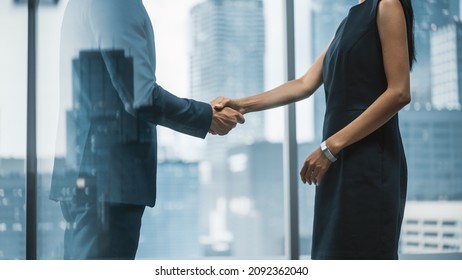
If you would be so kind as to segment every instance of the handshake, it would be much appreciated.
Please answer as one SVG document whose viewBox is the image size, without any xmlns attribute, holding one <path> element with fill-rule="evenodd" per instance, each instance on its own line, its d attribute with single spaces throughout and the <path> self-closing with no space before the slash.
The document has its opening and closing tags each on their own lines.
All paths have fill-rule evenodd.
<svg viewBox="0 0 462 280">
<path fill-rule="evenodd" d="M 244 111 L 239 104 L 237 100 L 234 100 L 224 97 L 219 96 L 209 103 L 212 106 L 213 112 L 212 122 L 209 131 L 213 135 L 220 135 L 222 136 L 228 134 L 238 123 L 242 125 L 245 121 L 244 116 Z"/>
</svg>

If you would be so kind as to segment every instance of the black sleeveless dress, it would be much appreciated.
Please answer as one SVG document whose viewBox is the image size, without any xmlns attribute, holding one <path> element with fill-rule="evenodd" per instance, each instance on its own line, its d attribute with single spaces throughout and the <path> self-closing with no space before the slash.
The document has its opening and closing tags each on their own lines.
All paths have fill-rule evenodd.
<svg viewBox="0 0 462 280">
<path fill-rule="evenodd" d="M 396 115 L 383 126 L 365 138 L 347 147 L 338 154 L 338 160 L 330 166 L 322 182 L 316 189 L 312 253 L 312 259 L 397 259 L 398 244 L 406 197 L 407 179 L 407 167 L 398 124 L 398 116 Z M 326 139 L 350 123 L 374 102 L 388 88 L 383 62 L 381 44 L 376 21 L 379 0 L 367 0 L 351 8 L 348 15 L 341 23 L 324 59 L 323 68 L 323 77 L 327 104 L 322 138 Z"/>
</svg>

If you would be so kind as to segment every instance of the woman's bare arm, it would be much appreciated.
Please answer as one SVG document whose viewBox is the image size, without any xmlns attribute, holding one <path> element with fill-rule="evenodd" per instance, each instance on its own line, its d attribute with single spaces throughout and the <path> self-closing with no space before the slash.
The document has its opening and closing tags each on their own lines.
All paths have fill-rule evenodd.
<svg viewBox="0 0 462 280">
<path fill-rule="evenodd" d="M 358 141 L 372 133 L 383 125 L 401 109 L 410 102 L 410 70 L 405 18 L 403 9 L 399 0 L 382 0 L 379 4 L 377 19 L 378 29 L 380 37 L 382 48 L 385 72 L 388 84 L 386 91 L 366 110 L 356 119 L 344 128 L 329 138 L 326 142 L 330 150 L 335 154 L 344 148 Z"/>
<path fill-rule="evenodd" d="M 316 91 L 323 82 L 322 77 L 322 64 L 325 56 L 326 50 L 325 50 L 303 76 L 297 79 L 285 83 L 275 88 L 253 96 L 246 97 L 239 99 L 231 99 L 224 97 L 217 97 L 212 103 L 215 109 L 219 110 L 225 107 L 230 107 L 237 110 L 243 114 L 251 112 L 260 111 L 277 107 L 296 102 L 309 97 Z"/>
</svg>

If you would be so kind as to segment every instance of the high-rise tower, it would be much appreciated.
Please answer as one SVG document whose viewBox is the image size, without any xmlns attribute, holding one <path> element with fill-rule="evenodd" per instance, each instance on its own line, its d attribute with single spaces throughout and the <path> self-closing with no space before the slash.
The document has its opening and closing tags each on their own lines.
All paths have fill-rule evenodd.
<svg viewBox="0 0 462 280">
<path fill-rule="evenodd" d="M 191 11 L 191 37 L 190 68 L 192 98 L 209 101 L 220 95 L 232 98 L 238 98 L 258 93 L 264 90 L 264 70 L 265 32 L 263 6 L 263 0 L 208 0 L 193 7 Z M 261 129 L 264 125 L 263 114 L 254 114 L 245 117 L 249 120 L 246 125 L 233 132 L 226 138 L 229 143 L 241 143 L 245 141 L 253 141 L 262 139 L 264 135 Z"/>
<path fill-rule="evenodd" d="M 232 98 L 240 98 L 264 91 L 265 20 L 262 0 L 207 0 L 198 4 L 191 9 L 191 42 L 190 56 L 191 94 L 192 98 L 208 102 L 221 95 Z M 246 196 L 256 186 L 249 184 L 242 186 L 242 193 L 238 194 L 228 192 L 237 185 L 235 178 L 230 178 L 229 162 L 233 160 L 231 151 L 234 147 L 253 143 L 264 139 L 264 114 L 260 112 L 246 115 L 246 124 L 238 127 L 232 131 L 225 137 L 207 137 L 202 161 L 200 165 L 201 177 L 203 220 L 209 225 L 203 234 L 213 241 L 210 245 L 209 255 L 241 253 L 225 247 L 230 239 L 228 235 L 229 225 L 227 221 L 233 220 L 227 215 L 232 215 L 227 208 L 218 205 L 225 205 L 239 195 Z M 216 229 L 217 223 L 210 222 L 213 218 L 210 213 L 217 213 L 222 216 L 220 222 L 221 227 Z"/>
<path fill-rule="evenodd" d="M 461 110 L 462 88 L 462 23 L 455 21 L 443 26 L 435 27 L 431 34 L 431 54 L 430 58 L 431 66 L 431 84 L 432 88 L 431 95 L 431 102 L 433 107 L 438 110 L 444 109 L 451 110 Z"/>
</svg>

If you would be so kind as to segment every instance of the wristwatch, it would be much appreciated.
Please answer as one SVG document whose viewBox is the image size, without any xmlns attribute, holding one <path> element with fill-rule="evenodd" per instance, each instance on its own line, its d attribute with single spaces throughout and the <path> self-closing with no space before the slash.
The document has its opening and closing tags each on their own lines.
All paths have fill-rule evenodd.
<svg viewBox="0 0 462 280">
<path fill-rule="evenodd" d="M 320 145 L 320 147 L 325 156 L 329 159 L 332 163 L 336 161 L 337 159 L 331 152 L 328 148 L 326 144 L 326 141 L 323 141 Z"/>
</svg>

